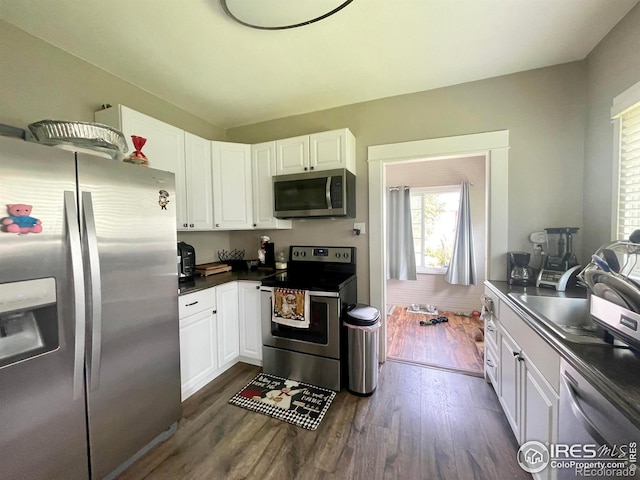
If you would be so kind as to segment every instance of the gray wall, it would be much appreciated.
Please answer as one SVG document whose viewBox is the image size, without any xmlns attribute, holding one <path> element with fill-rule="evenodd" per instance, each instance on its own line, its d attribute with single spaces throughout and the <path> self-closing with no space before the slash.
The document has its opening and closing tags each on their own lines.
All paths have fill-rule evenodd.
<svg viewBox="0 0 640 480">
<path fill-rule="evenodd" d="M 161 99 L 88 63 L 34 37 L 0 20 L 0 123 L 26 128 L 28 124 L 45 119 L 81 121 L 94 122 L 94 113 L 103 103 L 122 104 L 153 117 L 210 140 L 224 140 L 224 130 Z"/>
<path fill-rule="evenodd" d="M 612 176 L 614 139 L 610 111 L 614 98 L 628 88 L 640 81 L 640 3 L 634 7 L 587 57 L 587 115 L 584 184 L 584 231 L 585 243 L 584 254 L 592 253 L 600 246 L 611 240 L 612 217 L 611 213 L 613 180 Z"/>
<path fill-rule="evenodd" d="M 509 129 L 510 133 L 508 243 L 510 250 L 532 250 L 527 236 L 530 232 L 553 226 L 582 226 L 582 187 L 585 119 L 586 69 L 584 61 L 566 64 L 439 89 L 357 104 L 227 130 L 228 141 L 254 143 L 344 127 L 351 129 L 357 140 L 357 221 L 369 222 L 368 203 L 367 146 Z M 339 244 L 358 246 L 359 301 L 367 302 L 369 298 L 369 247 L 365 236 L 355 237 L 351 234 L 353 220 L 310 220 L 295 223 L 292 232 L 273 232 L 278 250 L 294 243 Z M 257 248 L 258 233 L 231 233 L 231 245 L 250 245 Z M 575 242 L 579 252 L 581 239 L 579 235 Z"/>
</svg>

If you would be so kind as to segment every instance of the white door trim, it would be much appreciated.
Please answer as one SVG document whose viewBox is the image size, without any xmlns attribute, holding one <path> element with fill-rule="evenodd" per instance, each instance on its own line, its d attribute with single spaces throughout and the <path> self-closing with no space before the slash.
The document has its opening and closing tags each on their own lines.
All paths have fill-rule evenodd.
<svg viewBox="0 0 640 480">
<path fill-rule="evenodd" d="M 370 304 L 380 310 L 383 321 L 380 338 L 380 362 L 386 361 L 386 239 L 385 166 L 394 163 L 431 160 L 453 157 L 485 155 L 487 159 L 486 169 L 488 202 L 487 243 L 488 260 L 487 265 L 487 280 L 506 280 L 505 256 L 508 243 L 508 170 L 509 130 L 490 132 L 374 146 L 368 147 L 369 193 L 369 212 L 370 234 L 369 238 L 370 262 Z"/>
</svg>

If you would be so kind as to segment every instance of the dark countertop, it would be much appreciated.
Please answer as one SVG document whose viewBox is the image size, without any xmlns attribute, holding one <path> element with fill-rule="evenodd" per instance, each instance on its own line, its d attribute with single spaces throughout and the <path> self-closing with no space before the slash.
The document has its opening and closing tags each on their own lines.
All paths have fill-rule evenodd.
<svg viewBox="0 0 640 480">
<path fill-rule="evenodd" d="M 238 270 L 206 276 L 207 277 L 196 276 L 190 281 L 179 283 L 179 294 L 180 296 L 220 285 L 226 283 L 236 281 L 254 281 L 259 282 L 265 277 L 274 273 L 273 271 L 261 270 Z"/>
<path fill-rule="evenodd" d="M 586 298 L 588 293 L 583 289 L 564 292 L 556 292 L 550 289 L 539 289 L 535 287 L 517 287 L 511 286 L 506 282 L 488 281 L 484 284 L 499 295 L 501 300 L 508 304 L 568 362 L 582 374 L 636 426 L 640 429 L 640 354 L 637 350 L 607 346 L 579 344 L 567 341 L 559 337 L 534 317 L 520 307 L 516 300 L 506 295 L 510 293 L 526 293 L 530 295 L 556 295 Z"/>
</svg>

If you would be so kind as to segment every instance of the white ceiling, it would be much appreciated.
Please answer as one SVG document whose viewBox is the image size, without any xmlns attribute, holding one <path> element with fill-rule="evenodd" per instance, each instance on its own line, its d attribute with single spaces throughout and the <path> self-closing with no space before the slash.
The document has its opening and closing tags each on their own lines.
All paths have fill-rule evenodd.
<svg viewBox="0 0 640 480">
<path fill-rule="evenodd" d="M 185 110 L 224 128 L 392 96 L 431 89 L 583 59 L 639 0 L 355 0 L 334 16 L 313 24 L 289 30 L 267 31 L 248 28 L 229 20 L 217 0 L 0 0 L 0 15 L 2 19 Z"/>
</svg>

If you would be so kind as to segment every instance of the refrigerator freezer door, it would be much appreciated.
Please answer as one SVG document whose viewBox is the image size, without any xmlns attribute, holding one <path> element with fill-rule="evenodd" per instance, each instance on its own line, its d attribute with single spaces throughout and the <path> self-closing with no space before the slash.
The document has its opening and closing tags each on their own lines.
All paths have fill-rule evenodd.
<svg viewBox="0 0 640 480">
<path fill-rule="evenodd" d="M 0 209 L 9 204 L 25 204 L 33 206 L 30 216 L 41 220 L 41 233 L 10 233 L 5 225 L 0 228 L 0 285 L 5 295 L 1 303 L 14 302 L 15 307 L 7 308 L 0 314 L 0 323 L 4 323 L 5 337 L 23 338 L 14 328 L 20 327 L 25 335 L 28 324 L 38 334 L 41 345 L 12 358 L 6 358 L 0 370 L 0 476 L 4 479 L 87 479 L 88 473 L 84 388 L 82 384 L 83 366 L 83 333 L 84 296 L 79 249 L 75 253 L 75 265 L 81 274 L 74 278 L 72 264 L 71 245 L 79 242 L 79 234 L 75 192 L 75 167 L 73 154 L 51 147 L 0 137 Z M 65 192 L 71 192 L 71 204 L 65 205 Z M 0 220 L 9 217 L 8 213 L 0 211 Z M 81 310 L 76 322 L 75 309 Z M 66 225 L 71 225 L 75 230 L 69 231 Z"/>
<path fill-rule="evenodd" d="M 175 199 L 174 178 L 172 173 L 78 155 L 78 170 L 84 254 L 86 269 L 88 309 L 87 372 L 88 417 L 92 478 L 104 478 L 179 419 L 181 414 L 179 361 L 178 280 L 176 257 Z M 100 291 L 92 289 L 99 274 Z"/>
</svg>

